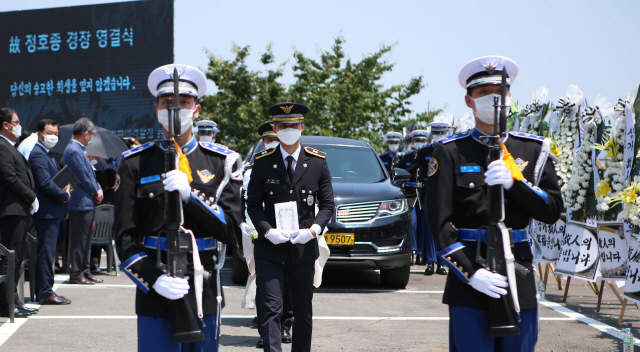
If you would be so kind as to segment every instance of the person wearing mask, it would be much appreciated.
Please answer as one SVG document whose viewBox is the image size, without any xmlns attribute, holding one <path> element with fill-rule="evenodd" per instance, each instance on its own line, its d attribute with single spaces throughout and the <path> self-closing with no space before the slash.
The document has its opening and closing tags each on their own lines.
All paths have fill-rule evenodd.
<svg viewBox="0 0 640 352">
<path fill-rule="evenodd" d="M 215 142 L 216 138 L 216 135 L 218 131 L 217 125 L 214 121 L 206 120 L 202 120 L 197 122 L 196 123 L 198 140 L 204 142 Z"/>
<path fill-rule="evenodd" d="M 91 144 L 95 129 L 93 122 L 87 118 L 80 118 L 74 125 L 73 136 L 65 150 L 63 158 L 64 164 L 68 166 L 80 183 L 72 193 L 71 198 L 67 204 L 69 213 L 69 224 L 70 228 L 69 235 L 70 247 L 69 260 L 71 264 L 70 283 L 88 285 L 102 282 L 102 280 L 94 277 L 90 271 L 90 262 L 91 240 L 95 209 L 96 205 L 101 204 L 103 197 L 103 190 L 97 181 L 94 169 L 86 153 L 86 147 Z"/>
<path fill-rule="evenodd" d="M 390 174 L 395 160 L 399 155 L 398 151 L 401 141 L 403 137 L 401 133 L 395 132 L 389 132 L 384 135 L 386 143 L 388 150 L 382 153 L 379 153 L 378 155 L 388 173 Z"/>
<path fill-rule="evenodd" d="M 514 60 L 501 56 L 484 56 L 472 60 L 463 67 L 458 77 L 460 85 L 466 90 L 465 103 L 474 113 L 475 129 L 440 140 L 429 160 L 426 187 L 428 197 L 427 210 L 428 222 L 437 246 L 439 255 L 450 269 L 444 291 L 443 303 L 449 305 L 450 318 L 449 327 L 450 350 L 490 352 L 495 351 L 508 351 L 533 352 L 537 341 L 538 317 L 535 282 L 532 264 L 533 258 L 525 229 L 532 218 L 548 224 L 556 223 L 563 208 L 562 197 L 550 152 L 550 141 L 545 138 L 518 132 L 510 132 L 498 138 L 505 160 L 487 161 L 489 151 L 486 136 L 494 135 L 494 99 L 501 96 L 502 72 L 506 73 L 507 96 L 503 103 L 507 108 L 511 105 L 509 88 L 518 75 L 518 68 Z M 501 187 L 504 195 L 503 222 L 508 229 L 514 261 L 523 268 L 511 279 L 488 270 L 476 261 L 476 255 L 487 256 L 484 247 L 489 208 L 488 185 Z M 510 285 L 517 287 L 517 296 L 509 295 L 508 299 L 515 309 L 518 302 L 520 310 L 519 334 L 508 336 L 489 336 L 489 319 L 497 314 L 489 310 L 491 302 L 512 291 Z"/>
<path fill-rule="evenodd" d="M 39 210 L 33 215 L 33 219 L 38 239 L 36 267 L 36 296 L 40 305 L 64 305 L 72 303 L 69 299 L 58 295 L 53 291 L 54 278 L 53 263 L 60 227 L 61 219 L 65 218 L 67 213 L 67 203 L 71 197 L 70 186 L 59 188 L 52 180 L 61 169 L 50 153 L 51 149 L 58 143 L 59 129 L 57 122 L 50 119 L 42 119 L 37 126 L 37 142 L 30 153 L 29 162 L 35 182 L 35 191 L 40 203 Z"/>
</svg>

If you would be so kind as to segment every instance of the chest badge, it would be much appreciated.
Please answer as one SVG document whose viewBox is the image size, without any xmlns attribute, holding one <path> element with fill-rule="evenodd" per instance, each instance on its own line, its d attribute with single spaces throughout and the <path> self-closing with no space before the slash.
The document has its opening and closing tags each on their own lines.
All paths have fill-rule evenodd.
<svg viewBox="0 0 640 352">
<path fill-rule="evenodd" d="M 305 168 L 307 168 L 308 164 L 307 166 L 307 163 L 304 163 L 303 166 Z"/>
<path fill-rule="evenodd" d="M 277 168 L 277 164 L 274 164 L 273 167 L 275 170 Z"/>
<path fill-rule="evenodd" d="M 314 202 L 314 199 L 313 195 L 309 194 L 307 198 L 307 202 L 308 206 L 312 206 Z"/>
<path fill-rule="evenodd" d="M 208 170 L 204 169 L 206 170 L 197 170 L 197 173 L 203 183 L 207 183 L 211 181 L 215 176 L 215 174 L 211 174 Z"/>
<path fill-rule="evenodd" d="M 430 177 L 434 175 L 437 172 L 438 168 L 438 163 L 436 159 L 432 157 L 429 161 L 428 166 L 428 171 L 427 176 Z"/>
<path fill-rule="evenodd" d="M 528 164 L 528 161 L 524 161 L 523 159 L 519 158 L 518 157 L 515 161 L 515 162 L 517 166 L 521 173 L 525 169 Z"/>
</svg>

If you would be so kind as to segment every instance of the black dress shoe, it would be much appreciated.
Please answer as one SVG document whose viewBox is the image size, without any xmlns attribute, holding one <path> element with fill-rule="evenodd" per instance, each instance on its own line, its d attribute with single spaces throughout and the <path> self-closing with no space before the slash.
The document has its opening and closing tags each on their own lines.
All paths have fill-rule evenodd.
<svg viewBox="0 0 640 352">
<path fill-rule="evenodd" d="M 425 270 L 424 275 L 429 275 L 429 276 L 434 274 L 434 265 L 433 263 L 429 263 L 427 266 L 427 268 Z"/>
<path fill-rule="evenodd" d="M 447 275 L 447 270 L 443 267 L 445 266 L 438 265 L 437 268 L 436 273 L 440 275 Z"/>
<path fill-rule="evenodd" d="M 281 342 L 284 343 L 291 343 L 292 341 L 292 337 L 289 331 L 287 330 L 282 330 L 281 337 Z"/>
<path fill-rule="evenodd" d="M 256 343 L 256 348 L 263 348 L 264 344 L 262 336 L 261 338 L 260 336 Z"/>
<path fill-rule="evenodd" d="M 101 279 L 95 278 L 92 274 L 88 273 L 85 273 L 84 276 L 87 280 L 92 281 L 96 283 L 101 283 L 104 281 Z"/>
<path fill-rule="evenodd" d="M 258 318 L 259 317 L 255 316 L 252 321 L 253 324 L 257 324 L 258 322 Z"/>
<path fill-rule="evenodd" d="M 26 318 L 32 315 L 31 313 L 24 311 L 16 307 L 15 309 L 14 307 L 14 317 L 17 318 Z M 2 317 L 9 317 L 9 315 L 8 313 L 4 314 L 3 312 Z"/>
<path fill-rule="evenodd" d="M 23 302 L 18 302 L 15 306 L 21 310 L 34 314 L 36 314 L 40 311 L 39 310 L 38 308 L 30 308 L 26 306 Z"/>
<path fill-rule="evenodd" d="M 58 295 L 54 293 L 54 294 L 47 298 L 38 301 L 42 305 L 66 305 L 71 303 L 71 301 L 62 296 L 58 296 Z"/>
<path fill-rule="evenodd" d="M 77 279 L 71 279 L 68 281 L 72 284 L 93 285 L 96 283 L 93 281 L 85 279 L 87 278 L 81 277 Z"/>
</svg>

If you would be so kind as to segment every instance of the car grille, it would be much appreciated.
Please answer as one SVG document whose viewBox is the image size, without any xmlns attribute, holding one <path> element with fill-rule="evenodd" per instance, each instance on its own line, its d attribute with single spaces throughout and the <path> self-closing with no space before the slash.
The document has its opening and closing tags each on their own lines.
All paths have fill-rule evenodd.
<svg viewBox="0 0 640 352">
<path fill-rule="evenodd" d="M 365 203 L 356 203 L 339 205 L 336 209 L 336 222 L 347 225 L 349 224 L 366 223 L 371 221 L 376 215 L 380 206 L 380 202 L 369 202 Z"/>
</svg>

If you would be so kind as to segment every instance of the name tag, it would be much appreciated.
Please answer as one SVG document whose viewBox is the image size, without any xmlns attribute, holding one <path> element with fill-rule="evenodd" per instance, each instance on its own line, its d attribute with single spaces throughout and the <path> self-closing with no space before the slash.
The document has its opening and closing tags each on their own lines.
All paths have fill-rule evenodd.
<svg viewBox="0 0 640 352">
<path fill-rule="evenodd" d="M 480 166 L 461 166 L 460 168 L 460 172 L 463 173 L 478 173 L 481 171 Z"/>
<path fill-rule="evenodd" d="M 405 164 L 408 166 L 412 164 L 409 162 Z"/>
<path fill-rule="evenodd" d="M 273 184 L 275 185 L 280 183 L 280 180 L 278 179 L 267 179 L 266 182 L 268 184 Z"/>
<path fill-rule="evenodd" d="M 429 160 L 432 158 L 430 157 L 425 157 L 425 160 Z"/>
<path fill-rule="evenodd" d="M 383 162 L 384 165 L 388 165 L 390 163 L 386 162 Z"/>
<path fill-rule="evenodd" d="M 140 180 L 140 184 L 152 183 L 153 182 L 160 181 L 160 175 L 152 175 L 154 176 L 149 176 L 141 178 Z"/>
</svg>

